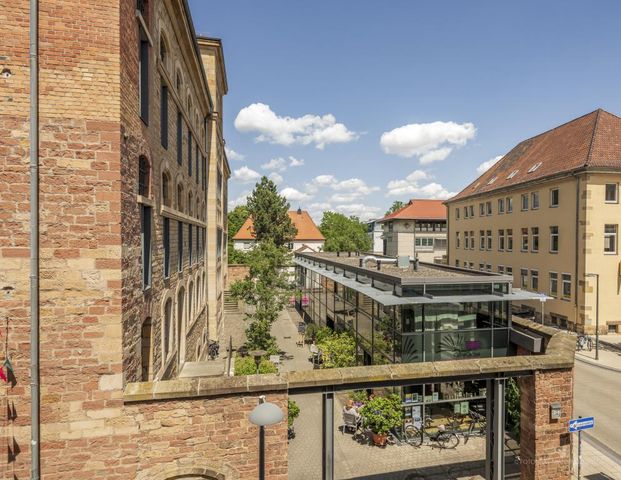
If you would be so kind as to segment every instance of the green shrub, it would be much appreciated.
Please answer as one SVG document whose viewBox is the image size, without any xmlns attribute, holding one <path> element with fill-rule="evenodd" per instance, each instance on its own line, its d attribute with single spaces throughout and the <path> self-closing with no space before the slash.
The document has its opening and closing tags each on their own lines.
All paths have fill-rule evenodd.
<svg viewBox="0 0 621 480">
<path fill-rule="evenodd" d="M 306 325 L 305 334 L 305 338 L 310 341 L 314 338 L 318 328 L 315 323 L 310 323 Z"/>
<path fill-rule="evenodd" d="M 327 327 L 322 327 L 317 329 L 314 336 L 315 336 L 315 340 L 316 344 L 318 344 L 329 338 L 330 338 L 336 335 L 334 331 L 331 328 Z"/>
<path fill-rule="evenodd" d="M 300 408 L 294 400 L 289 399 L 288 402 L 288 427 L 292 427 L 295 419 L 299 416 L 300 412 Z"/>
<path fill-rule="evenodd" d="M 365 427 L 370 429 L 374 434 L 381 435 L 387 434 L 392 429 L 402 424 L 403 418 L 403 411 L 401 399 L 398 395 L 392 395 L 386 396 L 377 396 L 367 402 L 360 410 L 363 419 L 363 423 Z"/>
<path fill-rule="evenodd" d="M 235 376 L 249 375 L 253 375 L 257 373 L 256 365 L 253 357 L 248 356 L 244 357 L 237 356 L 235 359 L 234 372 Z M 259 365 L 259 374 L 270 374 L 277 373 L 278 370 L 275 364 L 266 359 L 262 359 Z"/>
<path fill-rule="evenodd" d="M 356 351 L 354 338 L 347 331 L 340 334 L 334 334 L 324 338 L 321 342 L 317 342 L 318 349 L 321 351 L 323 363 L 321 364 L 321 368 L 337 368 L 355 366 L 356 362 Z"/>
<path fill-rule="evenodd" d="M 350 398 L 355 402 L 365 404 L 368 400 L 368 395 L 366 390 L 354 390 L 350 396 Z"/>
</svg>

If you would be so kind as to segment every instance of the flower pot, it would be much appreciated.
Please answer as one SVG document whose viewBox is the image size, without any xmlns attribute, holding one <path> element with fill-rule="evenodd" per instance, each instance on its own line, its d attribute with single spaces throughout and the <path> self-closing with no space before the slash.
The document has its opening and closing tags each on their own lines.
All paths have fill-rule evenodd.
<svg viewBox="0 0 621 480">
<path fill-rule="evenodd" d="M 373 443 L 377 446 L 385 446 L 387 442 L 387 439 L 388 435 L 386 434 L 379 434 L 372 432 L 372 437 Z"/>
</svg>

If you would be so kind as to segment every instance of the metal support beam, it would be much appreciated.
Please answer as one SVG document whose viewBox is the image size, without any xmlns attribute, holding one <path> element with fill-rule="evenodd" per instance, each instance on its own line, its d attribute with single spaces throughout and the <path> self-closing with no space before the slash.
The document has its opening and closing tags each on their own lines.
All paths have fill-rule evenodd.
<svg viewBox="0 0 621 480">
<path fill-rule="evenodd" d="M 487 422 L 486 455 L 486 480 L 504 480 L 505 476 L 505 464 L 504 460 L 505 448 L 504 440 L 505 430 L 505 378 L 487 380 L 486 415 Z"/>
<path fill-rule="evenodd" d="M 331 390 L 322 394 L 322 476 L 322 480 L 334 480 L 334 394 Z"/>
</svg>

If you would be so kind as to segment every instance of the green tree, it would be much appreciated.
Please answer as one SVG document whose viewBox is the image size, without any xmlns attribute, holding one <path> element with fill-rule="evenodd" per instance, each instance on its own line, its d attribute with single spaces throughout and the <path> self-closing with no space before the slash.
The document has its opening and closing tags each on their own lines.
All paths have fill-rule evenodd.
<svg viewBox="0 0 621 480">
<path fill-rule="evenodd" d="M 278 194 L 276 184 L 264 176 L 263 176 L 247 200 L 248 213 L 253 218 L 253 232 L 257 241 L 270 240 L 278 247 L 282 246 L 292 241 L 295 236 L 297 231 L 290 218 L 288 212 L 290 205 L 284 197 Z"/>
<path fill-rule="evenodd" d="M 239 356 L 235 358 L 234 369 L 234 376 L 252 375 L 257 374 L 257 367 L 254 358 L 249 356 L 243 357 Z M 258 374 L 273 374 L 278 372 L 278 369 L 275 364 L 264 358 L 260 362 L 258 370 Z"/>
<path fill-rule="evenodd" d="M 247 262 L 250 271 L 245 279 L 234 282 L 231 286 L 231 292 L 234 298 L 242 300 L 252 308 L 245 315 L 249 324 L 246 330 L 246 346 L 253 350 L 265 350 L 271 354 L 278 353 L 278 348 L 275 337 L 271 333 L 272 325 L 288 302 L 290 297 L 294 292 L 287 269 L 290 262 L 290 254 L 286 247 L 278 246 L 270 239 L 263 239 L 248 253 Z"/>
<path fill-rule="evenodd" d="M 356 356 L 355 341 L 351 334 L 344 332 L 343 333 L 331 335 L 324 338 L 316 344 L 318 348 L 322 353 L 323 362 L 320 368 L 338 368 L 355 366 L 356 362 Z"/>
<path fill-rule="evenodd" d="M 242 226 L 246 219 L 250 216 L 248 208 L 246 205 L 239 205 L 229 212 L 227 216 L 228 224 L 228 239 L 229 243 L 232 243 L 232 239 Z"/>
<path fill-rule="evenodd" d="M 340 213 L 325 211 L 319 228 L 325 238 L 324 251 L 368 251 L 371 247 L 371 240 L 367 232 L 367 225 L 354 216 L 348 217 Z"/>
<path fill-rule="evenodd" d="M 398 201 L 394 201 L 391 207 L 386 211 L 385 215 L 388 215 L 404 207 L 405 205 L 405 203 L 401 201 L 397 200 Z"/>
<path fill-rule="evenodd" d="M 520 438 L 521 399 L 519 386 L 515 378 L 510 378 L 507 382 L 505 392 L 506 416 L 506 428 L 515 439 L 519 442 Z"/>
</svg>

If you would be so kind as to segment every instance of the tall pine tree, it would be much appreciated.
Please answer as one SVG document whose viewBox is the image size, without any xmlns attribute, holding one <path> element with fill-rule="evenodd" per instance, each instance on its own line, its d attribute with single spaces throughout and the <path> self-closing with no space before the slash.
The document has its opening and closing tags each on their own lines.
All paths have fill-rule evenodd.
<svg viewBox="0 0 621 480">
<path fill-rule="evenodd" d="M 290 218 L 288 212 L 290 206 L 286 199 L 278 194 L 276 184 L 264 176 L 263 176 L 247 200 L 248 213 L 253 218 L 253 232 L 257 241 L 270 240 L 278 247 L 282 246 L 292 241 L 296 235 L 297 231 Z"/>
</svg>

